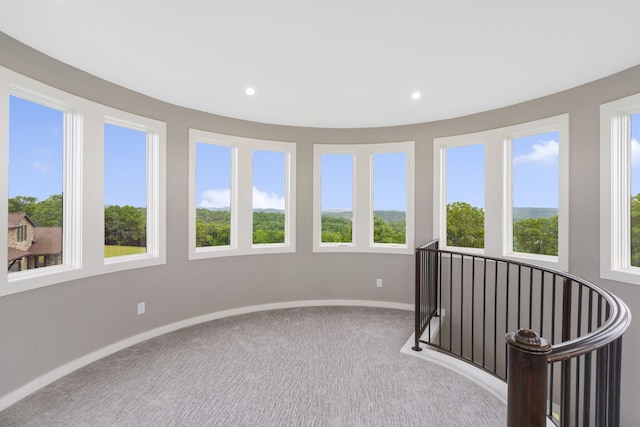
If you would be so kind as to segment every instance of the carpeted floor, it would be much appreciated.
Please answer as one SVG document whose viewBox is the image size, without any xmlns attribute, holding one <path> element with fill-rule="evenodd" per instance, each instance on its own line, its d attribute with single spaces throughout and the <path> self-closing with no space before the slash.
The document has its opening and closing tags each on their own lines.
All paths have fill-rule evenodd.
<svg viewBox="0 0 640 427">
<path fill-rule="evenodd" d="M 83 368 L 47 386 L 0 413 L 0 426 L 368 426 L 498 426 L 505 424 L 506 408 L 501 401 L 474 383 L 442 367 L 399 353 L 400 349 L 412 333 L 413 313 L 399 310 L 353 307 L 311 307 L 253 313 L 214 321 L 173 332 L 130 347 Z"/>
</svg>

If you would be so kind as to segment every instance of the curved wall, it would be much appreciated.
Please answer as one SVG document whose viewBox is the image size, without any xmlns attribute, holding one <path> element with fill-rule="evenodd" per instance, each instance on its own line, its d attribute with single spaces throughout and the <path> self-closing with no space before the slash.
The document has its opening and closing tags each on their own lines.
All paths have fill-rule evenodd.
<svg viewBox="0 0 640 427">
<path fill-rule="evenodd" d="M 64 364 L 125 339 L 169 324 L 219 311 L 254 305 L 303 300 L 364 300 L 411 304 L 413 300 L 413 257 L 407 255 L 324 253 L 312 253 L 312 143 L 370 143 L 414 140 L 416 144 L 415 242 L 426 242 L 432 235 L 432 138 L 480 131 L 534 120 L 563 113 L 570 113 L 570 272 L 604 286 L 623 298 L 634 313 L 640 313 L 640 287 L 599 279 L 599 104 L 640 92 L 640 66 L 571 90 L 494 111 L 443 121 L 405 126 L 369 129 L 322 129 L 275 126 L 220 117 L 167 104 L 111 84 L 52 59 L 0 33 L 0 65 L 60 89 L 116 108 L 167 122 L 167 265 L 97 276 L 20 293 L 0 298 L 0 398 Z M 190 127 L 224 134 L 297 142 L 297 253 L 232 257 L 187 261 L 188 173 L 188 131 Z M 632 425 L 640 416 L 640 409 L 635 403 L 640 373 L 634 358 L 640 351 L 640 331 L 635 320 L 625 338 L 623 357 L 622 425 Z M 136 314 L 136 303 L 146 301 L 147 313 L 141 317 Z M 384 288 L 375 288 L 376 277 L 384 278 Z"/>
</svg>

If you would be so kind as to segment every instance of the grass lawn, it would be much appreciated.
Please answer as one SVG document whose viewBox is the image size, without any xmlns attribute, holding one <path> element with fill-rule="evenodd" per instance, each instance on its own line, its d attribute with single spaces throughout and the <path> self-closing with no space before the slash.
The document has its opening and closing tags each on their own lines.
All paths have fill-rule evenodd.
<svg viewBox="0 0 640 427">
<path fill-rule="evenodd" d="M 105 258 L 120 256 L 133 254 L 146 253 L 146 247 L 125 246 L 105 245 L 104 248 L 104 254 Z"/>
</svg>

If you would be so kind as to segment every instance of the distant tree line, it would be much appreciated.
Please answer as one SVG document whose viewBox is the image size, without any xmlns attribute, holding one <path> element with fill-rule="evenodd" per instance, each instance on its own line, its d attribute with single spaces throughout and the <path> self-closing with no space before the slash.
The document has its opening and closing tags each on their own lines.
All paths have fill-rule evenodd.
<svg viewBox="0 0 640 427">
<path fill-rule="evenodd" d="M 558 256 L 558 214 L 549 217 L 531 218 L 516 220 L 513 225 L 513 250 L 517 252 Z M 452 246 L 474 248 L 484 248 L 484 210 L 464 202 L 454 202 L 447 205 L 447 245 Z"/>
<path fill-rule="evenodd" d="M 404 244 L 406 241 L 406 217 L 404 212 L 396 211 L 374 211 L 374 243 L 385 243 Z M 321 241 L 327 243 L 352 242 L 352 227 L 351 212 L 339 212 L 335 213 L 323 213 L 321 216 Z"/>
<path fill-rule="evenodd" d="M 110 205 L 105 208 L 105 245 L 146 247 L 146 209 L 129 206 Z M 61 227 L 63 223 L 63 197 L 60 193 L 39 202 L 36 197 L 18 196 L 8 199 L 8 211 L 14 213 L 24 212 L 33 221 L 36 226 L 53 227 Z"/>
<path fill-rule="evenodd" d="M 53 195 L 38 203 L 37 197 L 19 196 L 8 199 L 8 213 L 26 213 L 29 218 L 38 226 L 47 227 L 51 227 L 62 226 L 63 208 L 63 197 L 61 194 Z"/>
<path fill-rule="evenodd" d="M 146 247 L 146 208 L 112 205 L 105 207 L 105 245 Z M 521 219 L 514 221 L 513 230 L 514 251 L 519 252 L 558 256 L 558 215 L 548 217 Z M 447 204 L 447 246 L 484 248 L 484 210 L 461 201 Z M 38 226 L 57 227 L 63 224 L 63 196 L 57 193 L 40 202 L 35 197 L 19 196 L 8 199 L 8 211 L 12 213 L 23 212 Z M 226 210 L 213 210 L 198 208 L 196 212 L 196 247 L 230 245 L 230 212 Z M 405 244 L 406 224 L 403 212 L 388 211 L 374 211 L 374 242 Z M 254 244 L 267 243 L 284 243 L 285 214 L 281 212 L 269 212 L 255 211 L 253 215 L 253 240 Z M 344 213 L 322 214 L 322 242 L 351 242 L 353 230 L 351 216 Z M 631 265 L 640 267 L 640 193 L 631 198 Z"/>
<path fill-rule="evenodd" d="M 640 267 L 640 193 L 631 197 L 631 234 L 630 238 L 631 254 L 631 266 Z"/>
<path fill-rule="evenodd" d="M 199 207 L 196 211 L 196 247 L 221 246 L 230 245 L 230 210 L 212 210 Z M 253 211 L 253 244 L 284 243 L 285 239 L 285 216 L 284 212 L 273 212 Z"/>
</svg>

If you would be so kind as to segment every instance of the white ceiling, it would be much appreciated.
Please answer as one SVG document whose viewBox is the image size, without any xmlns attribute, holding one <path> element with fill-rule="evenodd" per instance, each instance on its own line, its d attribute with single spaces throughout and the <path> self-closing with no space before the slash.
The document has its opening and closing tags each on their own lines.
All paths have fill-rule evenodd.
<svg viewBox="0 0 640 427">
<path fill-rule="evenodd" d="M 321 127 L 373 127 L 423 122 L 466 115 L 508 105 L 560 91 L 600 78 L 640 63 L 640 0 L 483 0 L 178 0 L 0 0 L 0 30 L 24 43 L 66 63 L 120 85 L 175 104 L 225 116 L 267 123 Z M 252 98 L 244 93 L 249 85 L 257 90 Z M 409 95 L 419 90 L 423 97 L 415 102 Z"/>
</svg>

